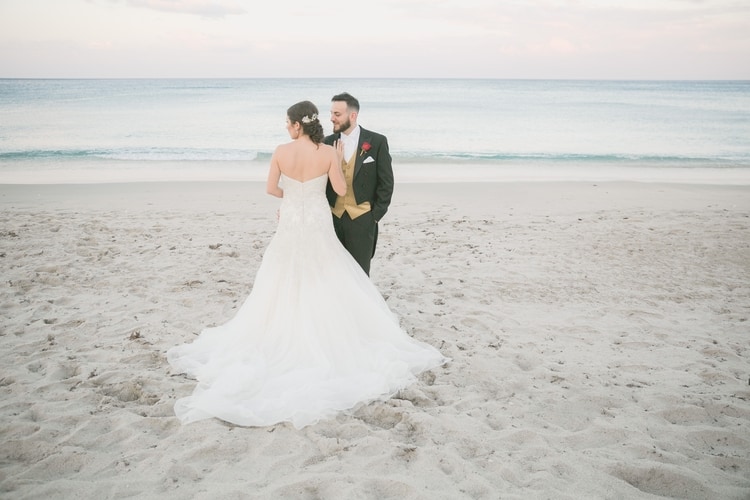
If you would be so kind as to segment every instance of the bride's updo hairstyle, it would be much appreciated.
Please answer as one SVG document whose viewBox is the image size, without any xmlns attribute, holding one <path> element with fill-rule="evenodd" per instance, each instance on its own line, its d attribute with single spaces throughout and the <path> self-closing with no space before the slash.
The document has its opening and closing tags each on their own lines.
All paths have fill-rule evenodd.
<svg viewBox="0 0 750 500">
<path fill-rule="evenodd" d="M 322 125 L 318 117 L 318 109 L 311 101 L 301 101 L 288 108 L 287 115 L 291 123 L 301 123 L 304 134 L 305 132 L 315 144 L 320 144 L 323 140 L 325 136 Z"/>
</svg>

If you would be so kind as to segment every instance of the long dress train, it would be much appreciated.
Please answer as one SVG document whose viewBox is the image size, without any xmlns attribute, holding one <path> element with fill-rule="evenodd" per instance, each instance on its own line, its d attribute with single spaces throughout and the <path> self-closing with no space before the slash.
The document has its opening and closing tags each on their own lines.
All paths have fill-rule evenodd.
<svg viewBox="0 0 750 500">
<path fill-rule="evenodd" d="M 448 360 L 434 347 L 414 339 L 405 332 L 370 279 L 339 242 L 332 227 L 330 208 L 325 197 L 326 175 L 301 183 L 282 174 L 281 181 L 284 190 L 278 227 L 265 252 L 251 292 L 233 318 L 221 326 L 204 329 L 192 343 L 177 346 L 167 350 L 167 359 L 174 369 L 196 379 L 197 384 L 191 396 L 177 400 L 174 412 L 183 423 L 214 417 L 242 426 L 265 426 L 288 420 L 298 429 L 365 402 L 387 398 L 416 380 L 415 374 L 441 365 Z"/>
</svg>

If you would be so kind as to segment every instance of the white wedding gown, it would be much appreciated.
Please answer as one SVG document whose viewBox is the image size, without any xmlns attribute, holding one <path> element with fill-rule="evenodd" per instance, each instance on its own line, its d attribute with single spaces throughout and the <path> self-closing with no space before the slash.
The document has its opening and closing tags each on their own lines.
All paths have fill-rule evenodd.
<svg viewBox="0 0 750 500">
<path fill-rule="evenodd" d="M 333 230 L 330 208 L 325 196 L 326 174 L 303 183 L 282 175 L 281 184 L 284 190 L 277 230 L 265 252 L 251 292 L 234 317 L 222 326 L 204 329 L 195 341 L 168 349 L 167 359 L 176 371 L 198 379 L 193 394 L 176 402 L 175 413 L 183 423 L 214 417 L 242 426 L 265 426 L 288 420 L 298 429 L 364 402 L 387 398 L 416 380 L 416 374 L 449 361 L 435 348 L 412 338 L 405 332 L 370 279 L 339 242 Z"/>
</svg>

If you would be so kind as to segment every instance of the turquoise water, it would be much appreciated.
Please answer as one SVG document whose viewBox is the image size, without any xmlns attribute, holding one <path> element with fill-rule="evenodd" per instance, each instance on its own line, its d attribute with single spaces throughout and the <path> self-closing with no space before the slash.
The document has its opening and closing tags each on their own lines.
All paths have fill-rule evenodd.
<svg viewBox="0 0 750 500">
<path fill-rule="evenodd" d="M 383 79 L 97 80 L 5 80 L 0 80 L 0 182 L 105 182 L 129 180 L 263 180 L 274 146 L 289 139 L 284 128 L 286 107 L 305 98 L 318 104 L 323 118 L 327 117 L 331 95 L 347 90 L 361 100 L 360 125 L 388 135 L 397 177 L 403 180 L 663 180 L 673 182 L 750 183 L 750 81 L 570 81 L 542 80 Z M 327 133 L 331 123 L 323 120 Z"/>
</svg>

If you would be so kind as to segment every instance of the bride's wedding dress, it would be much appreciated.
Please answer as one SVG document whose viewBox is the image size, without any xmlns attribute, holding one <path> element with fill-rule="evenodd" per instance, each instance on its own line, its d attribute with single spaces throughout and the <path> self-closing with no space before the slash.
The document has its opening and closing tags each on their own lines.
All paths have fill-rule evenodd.
<svg viewBox="0 0 750 500">
<path fill-rule="evenodd" d="M 405 332 L 370 279 L 337 240 L 332 225 L 330 208 L 325 197 L 327 174 L 301 183 L 282 174 L 281 181 L 284 191 L 277 230 L 265 252 L 250 294 L 232 319 L 220 326 L 206 329 L 192 343 L 173 347 L 167 351 L 168 362 L 178 371 L 198 380 L 193 394 L 176 402 L 175 413 L 183 423 L 214 417 L 242 426 L 264 426 L 287 421 L 300 428 L 354 407 L 358 403 L 387 398 L 416 380 L 415 375 L 448 361 L 437 349 L 412 338 Z"/>
</svg>

